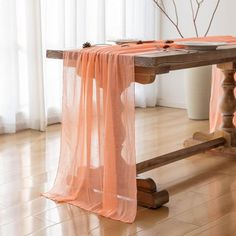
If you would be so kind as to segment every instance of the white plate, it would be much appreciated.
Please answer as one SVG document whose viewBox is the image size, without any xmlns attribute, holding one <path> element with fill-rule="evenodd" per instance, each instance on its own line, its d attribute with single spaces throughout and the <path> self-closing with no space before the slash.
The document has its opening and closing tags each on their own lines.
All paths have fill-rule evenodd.
<svg viewBox="0 0 236 236">
<path fill-rule="evenodd" d="M 218 46 L 222 46 L 227 44 L 223 42 L 211 42 L 195 41 L 186 41 L 184 42 L 176 42 L 177 46 L 178 45 L 184 46 L 186 49 L 195 50 L 216 50 Z"/>
<path fill-rule="evenodd" d="M 112 42 L 116 44 L 120 45 L 128 43 L 136 43 L 140 41 L 141 40 L 135 39 L 117 39 L 115 40 L 108 40 L 108 42 Z"/>
<path fill-rule="evenodd" d="M 114 40 L 108 40 L 108 42 L 113 42 L 119 45 L 131 43 L 136 43 L 140 42 L 145 43 L 151 43 L 156 41 L 152 40 L 148 40 L 132 39 L 118 39 Z"/>
</svg>

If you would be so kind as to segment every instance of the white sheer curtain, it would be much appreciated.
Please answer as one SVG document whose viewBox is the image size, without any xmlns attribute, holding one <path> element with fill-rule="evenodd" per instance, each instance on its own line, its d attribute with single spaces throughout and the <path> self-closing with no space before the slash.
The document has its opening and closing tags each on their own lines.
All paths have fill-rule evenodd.
<svg viewBox="0 0 236 236">
<path fill-rule="evenodd" d="M 88 41 L 92 43 L 103 43 L 110 39 L 125 38 L 151 39 L 159 37 L 159 15 L 151 0 L 49 0 L 0 0 L 0 133 L 15 132 L 21 129 L 30 128 L 44 130 L 47 124 L 55 123 L 60 121 L 61 108 L 62 76 L 62 62 L 58 60 L 46 59 L 45 53 L 46 49 L 75 48 L 80 47 L 84 42 Z M 142 107 L 151 106 L 155 106 L 157 101 L 157 81 L 150 85 L 136 85 L 136 105 Z"/>
<path fill-rule="evenodd" d="M 75 48 L 80 47 L 84 42 L 88 41 L 94 44 L 99 43 L 103 43 L 110 39 L 127 38 L 149 39 L 158 38 L 160 29 L 159 24 L 159 14 L 156 8 L 151 1 L 143 0 L 85 0 L 43 0 L 43 31 L 46 38 L 44 48 L 58 49 L 59 48 Z M 57 121 L 60 113 L 61 84 L 60 84 L 62 72 L 61 63 L 51 59 L 47 59 L 45 64 L 46 72 L 45 87 L 47 91 L 47 99 L 49 123 L 53 123 Z M 157 80 L 153 84 L 147 85 L 136 84 L 136 105 L 142 107 L 151 106 L 155 106 L 157 102 Z"/>
<path fill-rule="evenodd" d="M 26 128 L 41 129 L 45 128 L 45 115 L 44 110 L 45 106 L 43 96 L 42 56 L 42 51 L 40 25 L 40 6 L 38 0 L 0 0 L 0 133 L 7 133 L 16 132 L 17 130 Z"/>
</svg>

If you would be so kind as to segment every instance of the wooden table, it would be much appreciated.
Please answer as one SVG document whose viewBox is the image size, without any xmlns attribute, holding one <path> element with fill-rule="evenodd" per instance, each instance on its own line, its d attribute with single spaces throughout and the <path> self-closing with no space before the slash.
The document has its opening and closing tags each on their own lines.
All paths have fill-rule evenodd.
<svg viewBox="0 0 236 236">
<path fill-rule="evenodd" d="M 149 160 L 136 164 L 137 174 L 139 174 L 179 160 L 189 157 L 193 155 L 225 145 L 233 147 L 236 147 L 236 130 L 233 124 L 233 118 L 236 107 L 234 92 L 235 85 L 234 76 L 236 69 L 236 46 L 224 46 L 216 50 L 206 51 L 195 51 L 191 50 L 172 49 L 149 53 L 135 56 L 135 81 L 142 84 L 152 83 L 155 79 L 156 74 L 160 74 L 167 73 L 173 70 L 183 69 L 215 64 L 224 72 L 224 79 L 222 83 L 223 95 L 220 106 L 223 118 L 220 135 L 219 134 L 208 135 L 197 133 L 193 135 L 193 140 L 197 141 L 197 145 L 192 145 L 174 152 L 159 156 Z M 165 190 L 157 190 L 155 182 L 151 179 L 142 179 L 137 177 L 138 202 L 140 205 L 152 208 L 157 208 L 169 201 L 169 193 Z M 47 58 L 59 59 L 63 59 L 63 54 L 64 50 L 47 50 Z"/>
</svg>

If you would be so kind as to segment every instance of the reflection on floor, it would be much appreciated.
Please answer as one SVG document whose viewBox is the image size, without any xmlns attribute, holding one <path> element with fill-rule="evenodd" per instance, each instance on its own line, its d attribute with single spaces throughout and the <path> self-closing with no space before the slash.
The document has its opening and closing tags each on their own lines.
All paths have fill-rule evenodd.
<svg viewBox="0 0 236 236">
<path fill-rule="evenodd" d="M 236 161 L 233 157 L 214 156 L 207 154 L 197 155 L 189 158 L 146 173 L 144 175 L 154 178 L 161 188 L 166 188 L 170 192 L 171 198 L 168 204 L 158 210 L 150 210 L 139 207 L 135 224 L 126 224 L 110 220 L 85 211 L 73 206 L 65 204 L 57 204 L 40 196 L 40 192 L 48 190 L 52 184 L 56 173 L 60 141 L 60 125 L 49 126 L 46 133 L 28 130 L 12 135 L 0 135 L 0 235 L 9 236 L 14 235 L 54 235 L 58 236 L 91 235 L 119 236 L 128 235 L 155 235 L 166 236 L 185 235 L 236 235 Z M 187 119 L 185 110 L 158 107 L 150 109 L 137 109 L 136 116 L 136 132 L 137 162 L 180 148 L 185 138 L 190 137 L 193 132 L 208 130 L 208 121 L 192 121 Z"/>
</svg>

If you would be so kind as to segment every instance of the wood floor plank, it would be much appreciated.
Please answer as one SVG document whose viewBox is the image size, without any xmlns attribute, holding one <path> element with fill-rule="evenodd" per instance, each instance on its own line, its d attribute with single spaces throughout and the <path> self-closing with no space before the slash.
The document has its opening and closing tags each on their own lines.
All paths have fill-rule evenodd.
<svg viewBox="0 0 236 236">
<path fill-rule="evenodd" d="M 23 131 L 16 134 L 0 135 L 0 235 L 7 235 L 29 235 L 59 235 L 63 236 L 84 235 L 110 235 L 114 236 L 127 235 L 152 235 L 170 236 L 187 234 L 188 235 L 227 235 L 236 235 L 236 231 L 234 222 L 236 209 L 236 159 L 218 154 L 207 153 L 196 155 L 187 159 L 142 174 L 143 177 L 152 177 L 157 183 L 158 187 L 168 189 L 170 196 L 170 201 L 166 206 L 156 210 L 151 210 L 139 207 L 136 219 L 133 224 L 126 224 L 95 215 L 72 205 L 64 204 L 58 204 L 41 196 L 40 193 L 49 190 L 53 183 L 56 173 L 60 147 L 60 139 L 61 125 L 53 125 L 48 127 L 46 132 L 41 132 L 30 130 Z M 190 137 L 194 131 L 206 131 L 208 127 L 208 121 L 195 121 L 187 119 L 186 110 L 158 107 L 156 108 L 136 109 L 136 140 L 137 162 L 142 161 L 182 148 L 182 144 L 185 139 Z"/>
<path fill-rule="evenodd" d="M 236 212 L 234 211 L 235 212 L 230 212 L 230 213 L 223 216 L 216 220 L 197 229 L 192 231 L 192 232 L 186 234 L 185 236 L 194 236 L 198 235 L 205 236 L 231 236 L 236 235 L 236 223 L 235 225 Z"/>
<path fill-rule="evenodd" d="M 46 228 L 32 233 L 31 236 L 41 236 L 50 235 L 54 236 L 58 235 L 75 236 L 86 236 L 90 235 L 90 231 L 98 227 L 100 223 L 99 220 L 98 216 L 91 214 L 82 214 L 84 215 L 70 217 L 70 219 L 63 221 L 59 224 L 55 224 Z"/>
<path fill-rule="evenodd" d="M 183 213 L 176 216 L 174 218 L 182 221 L 188 223 L 194 224 L 200 226 L 210 223 L 225 215 L 229 214 L 231 212 L 236 211 L 236 190 L 231 192 L 230 192 L 212 200 L 195 207 L 192 208 Z"/>
<path fill-rule="evenodd" d="M 236 190 L 236 175 L 234 176 L 229 176 L 225 175 L 224 177 L 219 178 L 212 182 L 208 184 L 204 185 L 200 187 L 195 188 L 193 191 L 197 193 L 201 193 L 208 196 L 209 199 L 213 199 L 220 196 Z"/>
<path fill-rule="evenodd" d="M 142 236 L 158 235 L 165 236 L 181 236 L 187 233 L 192 231 L 198 227 L 195 225 L 179 221 L 180 220 L 170 219 L 166 221 L 165 221 L 161 224 L 152 225 L 152 227 L 150 227 L 146 230 L 139 231 L 139 232 L 133 235 Z"/>
<path fill-rule="evenodd" d="M 42 220 L 45 219 L 52 222 L 57 223 L 58 223 L 69 220 L 75 217 L 75 216 L 79 216 L 82 217 L 82 215 L 88 215 L 87 212 L 79 208 L 68 204 L 63 204 L 65 205 L 60 205 L 54 208 L 45 210 L 39 214 L 33 215 L 37 218 Z"/>
<path fill-rule="evenodd" d="M 45 211 L 45 210 L 50 209 L 57 207 L 57 204 L 54 202 L 49 200 L 42 197 L 33 200 L 22 204 L 12 205 L 11 207 L 3 208 L 0 212 L 0 226 L 18 221 L 26 217 L 33 216 Z"/>
<path fill-rule="evenodd" d="M 10 236 L 17 235 L 27 235 L 39 230 L 55 224 L 55 223 L 44 220 L 40 220 L 34 217 L 30 217 L 32 216 L 24 218 L 19 219 L 19 221 L 15 221 L 12 223 L 6 224 L 1 226 L 0 229 L 0 235 L 6 235 Z"/>
</svg>

